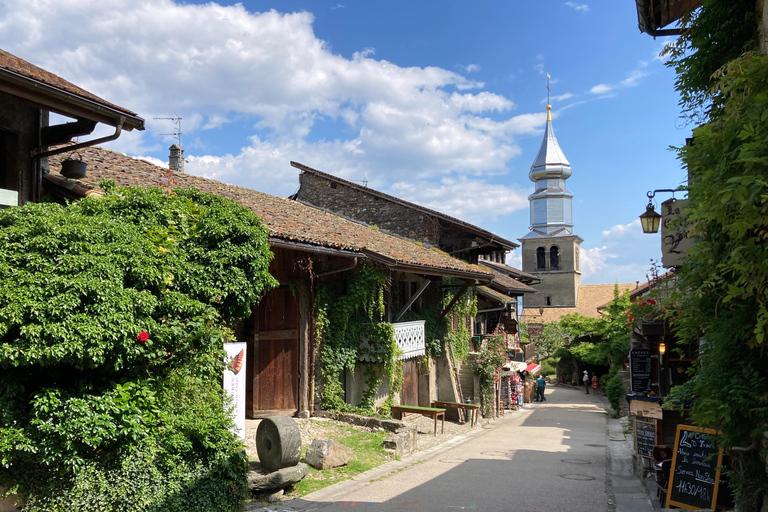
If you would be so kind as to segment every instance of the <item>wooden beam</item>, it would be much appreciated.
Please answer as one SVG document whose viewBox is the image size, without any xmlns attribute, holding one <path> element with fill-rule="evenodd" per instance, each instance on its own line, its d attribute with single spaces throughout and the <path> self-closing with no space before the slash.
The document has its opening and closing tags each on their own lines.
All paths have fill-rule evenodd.
<svg viewBox="0 0 768 512">
<path fill-rule="evenodd" d="M 403 315 L 419 297 L 424 291 L 431 281 L 429 280 L 425 280 L 417 291 L 397 314 L 395 317 L 394 322 L 397 322 Z"/>
<path fill-rule="evenodd" d="M 451 301 L 446 307 L 440 316 L 440 320 L 444 319 L 457 301 L 462 297 L 469 287 L 471 282 L 465 281 L 463 285 L 456 294 Z"/>
</svg>

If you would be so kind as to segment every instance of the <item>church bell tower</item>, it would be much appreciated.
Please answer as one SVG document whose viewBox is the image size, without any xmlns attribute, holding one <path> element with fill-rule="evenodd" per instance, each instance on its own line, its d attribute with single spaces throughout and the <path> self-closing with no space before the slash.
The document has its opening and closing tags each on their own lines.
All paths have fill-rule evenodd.
<svg viewBox="0 0 768 512">
<path fill-rule="evenodd" d="M 538 153 L 530 169 L 529 178 L 535 185 L 535 192 L 529 196 L 530 212 L 530 232 L 518 240 L 522 243 L 522 270 L 541 278 L 541 284 L 534 286 L 538 292 L 525 297 L 525 307 L 575 307 L 581 280 L 579 262 L 579 252 L 582 239 L 573 233 L 572 204 L 573 195 L 566 187 L 566 181 L 571 175 L 571 168 L 556 139 L 552 128 L 551 105 L 548 104 L 544 136 Z"/>
</svg>

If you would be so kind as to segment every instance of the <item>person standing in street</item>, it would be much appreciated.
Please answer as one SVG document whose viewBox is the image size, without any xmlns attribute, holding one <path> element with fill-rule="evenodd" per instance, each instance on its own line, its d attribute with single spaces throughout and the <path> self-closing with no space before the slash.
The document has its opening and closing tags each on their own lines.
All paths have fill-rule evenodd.
<svg viewBox="0 0 768 512">
<path fill-rule="evenodd" d="M 593 372 L 593 375 L 591 381 L 591 386 L 593 390 L 593 394 L 597 396 L 598 384 L 598 379 L 595 372 Z"/>
<path fill-rule="evenodd" d="M 585 387 L 586 394 L 589 394 L 590 383 L 590 379 L 587 370 L 583 370 L 583 383 Z"/>
<path fill-rule="evenodd" d="M 537 401 L 542 402 L 546 400 L 544 394 L 545 389 L 546 381 L 543 376 L 540 375 L 536 380 L 537 386 Z"/>
</svg>

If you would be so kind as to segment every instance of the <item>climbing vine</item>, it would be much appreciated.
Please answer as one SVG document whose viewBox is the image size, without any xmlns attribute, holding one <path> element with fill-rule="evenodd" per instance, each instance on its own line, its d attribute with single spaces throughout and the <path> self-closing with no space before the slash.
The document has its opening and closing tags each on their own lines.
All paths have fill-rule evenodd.
<svg viewBox="0 0 768 512">
<path fill-rule="evenodd" d="M 470 350 L 470 340 L 472 335 L 471 328 L 467 326 L 468 318 L 474 318 L 477 313 L 477 298 L 474 292 L 468 292 L 462 297 L 456 301 L 444 319 L 444 326 L 446 334 L 444 338 L 445 343 L 450 344 L 456 362 L 460 362 L 466 360 Z M 443 306 L 447 307 L 455 295 L 454 293 L 446 293 L 443 299 Z"/>
<path fill-rule="evenodd" d="M 385 313 L 384 291 L 387 284 L 387 277 L 382 269 L 369 265 L 363 265 L 350 283 L 339 280 L 320 281 L 315 303 L 316 323 L 316 340 L 319 347 L 319 372 L 323 385 L 321 404 L 327 410 L 346 410 L 350 406 L 344 402 L 340 376 L 345 370 L 354 371 L 360 358 L 370 362 L 364 365 L 367 389 L 363 397 L 362 408 L 373 410 L 375 395 L 382 380 L 375 368 L 380 367 L 390 386 L 390 395 L 398 394 L 402 380 L 398 354 L 399 350 L 395 341 L 393 325 L 382 321 Z"/>
<path fill-rule="evenodd" d="M 719 441 L 724 448 L 744 447 L 748 449 L 729 451 L 734 460 L 730 478 L 739 510 L 754 510 L 768 492 L 763 435 L 768 428 L 768 357 L 765 338 L 768 327 L 768 262 L 764 256 L 768 235 L 768 56 L 744 51 L 756 48 L 757 20 L 754 0 L 709 0 L 686 21 L 687 30 L 674 49 L 670 63 L 679 75 L 676 83 L 685 115 L 696 125 L 693 143 L 677 150 L 689 173 L 688 231 L 695 243 L 678 275 L 683 292 L 679 294 L 680 314 L 674 325 L 681 339 L 700 350 L 689 381 L 672 389 L 669 402 L 690 408 L 691 419 L 698 425 L 719 429 Z"/>
<path fill-rule="evenodd" d="M 507 362 L 506 351 L 505 337 L 503 333 L 494 333 L 493 335 L 486 337 L 480 350 L 473 356 L 468 358 L 467 361 L 470 367 L 479 378 L 482 398 L 482 412 L 484 416 L 491 416 L 494 412 L 495 390 L 495 383 L 499 381 L 499 370 Z"/>
</svg>

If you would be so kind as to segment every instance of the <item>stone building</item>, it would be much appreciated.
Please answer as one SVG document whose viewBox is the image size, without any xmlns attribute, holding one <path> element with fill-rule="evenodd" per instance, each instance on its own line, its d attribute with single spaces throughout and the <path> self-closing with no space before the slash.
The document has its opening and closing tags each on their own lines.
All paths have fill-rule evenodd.
<svg viewBox="0 0 768 512">
<path fill-rule="evenodd" d="M 551 106 L 547 104 L 547 119 L 542 144 L 530 170 L 529 177 L 535 184 L 535 192 L 529 196 L 530 208 L 530 232 L 520 239 L 522 246 L 522 270 L 541 279 L 536 294 L 526 298 L 526 307 L 576 307 L 581 275 L 579 264 L 579 250 L 582 239 L 573 233 L 572 204 L 573 195 L 566 187 L 566 181 L 571 175 L 571 166 L 559 146 L 552 127 Z"/>
</svg>

